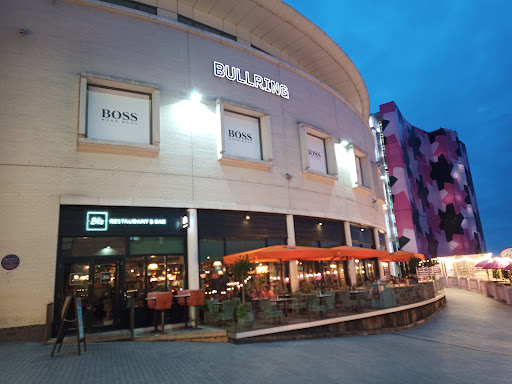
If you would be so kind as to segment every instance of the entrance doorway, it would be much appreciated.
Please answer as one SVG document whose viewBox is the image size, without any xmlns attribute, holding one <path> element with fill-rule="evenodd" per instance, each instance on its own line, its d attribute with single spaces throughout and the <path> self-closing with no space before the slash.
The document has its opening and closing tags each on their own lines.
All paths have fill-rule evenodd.
<svg viewBox="0 0 512 384">
<path fill-rule="evenodd" d="M 115 330 L 119 324 L 119 313 L 120 297 L 119 293 L 120 279 L 120 261 L 115 259 L 94 258 L 71 263 L 64 263 L 65 277 L 62 298 L 70 294 L 74 294 L 81 299 L 84 318 L 84 326 L 87 332 L 103 331 L 110 328 Z"/>
<path fill-rule="evenodd" d="M 118 262 L 108 262 L 102 261 L 101 263 L 95 262 L 90 267 L 94 266 L 92 283 L 90 285 L 92 289 L 90 293 L 91 301 L 91 325 L 93 329 L 115 326 L 118 322 L 118 305 L 119 299 L 117 294 L 119 285 L 118 266 Z"/>
</svg>

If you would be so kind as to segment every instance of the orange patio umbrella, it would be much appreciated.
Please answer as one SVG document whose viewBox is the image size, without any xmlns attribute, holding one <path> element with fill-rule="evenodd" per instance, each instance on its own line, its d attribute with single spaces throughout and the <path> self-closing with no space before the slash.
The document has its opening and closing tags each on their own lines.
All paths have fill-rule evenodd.
<svg viewBox="0 0 512 384">
<path fill-rule="evenodd" d="M 380 258 L 385 257 L 389 255 L 388 251 L 368 248 L 357 247 L 349 246 L 339 246 L 330 249 L 337 250 L 341 259 L 355 259 Z"/>
<path fill-rule="evenodd" d="M 388 257 L 382 257 L 380 261 L 404 262 L 409 262 L 411 258 L 415 257 L 421 259 L 421 260 L 425 260 L 425 256 L 422 254 L 401 250 L 391 253 L 390 253 Z"/>
<path fill-rule="evenodd" d="M 310 260 L 315 257 L 322 257 L 326 260 L 329 260 L 337 256 L 337 251 L 327 248 L 321 248 L 300 246 L 280 245 L 274 245 L 276 246 L 271 246 L 224 256 L 224 263 L 228 265 L 236 263 L 240 259 L 248 258 L 250 262 L 258 263 L 271 262 L 278 262 L 294 260 Z"/>
</svg>

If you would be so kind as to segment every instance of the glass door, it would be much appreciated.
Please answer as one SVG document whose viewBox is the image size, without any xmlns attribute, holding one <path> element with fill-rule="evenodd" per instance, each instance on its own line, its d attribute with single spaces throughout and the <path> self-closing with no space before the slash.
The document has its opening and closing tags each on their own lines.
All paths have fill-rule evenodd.
<svg viewBox="0 0 512 384">
<path fill-rule="evenodd" d="M 96 329 L 108 327 L 113 329 L 118 325 L 119 303 L 119 262 L 114 260 L 107 261 L 103 259 L 100 261 L 96 259 L 90 266 L 91 270 L 90 299 L 89 317 L 91 328 Z"/>
</svg>

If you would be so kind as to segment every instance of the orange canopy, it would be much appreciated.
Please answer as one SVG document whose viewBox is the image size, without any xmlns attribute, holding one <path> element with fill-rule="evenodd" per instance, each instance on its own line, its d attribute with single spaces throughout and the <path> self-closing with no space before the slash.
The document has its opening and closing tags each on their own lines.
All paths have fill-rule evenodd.
<svg viewBox="0 0 512 384">
<path fill-rule="evenodd" d="M 229 265 L 235 263 L 240 259 L 248 258 L 252 262 L 277 262 L 295 260 L 313 260 L 317 257 L 324 260 L 329 260 L 337 256 L 338 252 L 335 250 L 327 248 L 323 248 L 283 245 L 276 245 L 267 247 L 224 256 L 224 263 Z"/>
<path fill-rule="evenodd" d="M 426 257 L 422 254 L 416 253 L 401 250 L 389 254 L 388 257 L 381 257 L 381 261 L 403 262 L 409 262 L 411 258 L 415 257 L 424 260 L 425 258 Z"/>
<path fill-rule="evenodd" d="M 379 257 L 380 258 L 388 256 L 390 254 L 386 251 L 367 248 L 348 246 L 339 246 L 330 249 L 338 251 L 340 259 L 360 259 L 375 258 Z"/>
</svg>

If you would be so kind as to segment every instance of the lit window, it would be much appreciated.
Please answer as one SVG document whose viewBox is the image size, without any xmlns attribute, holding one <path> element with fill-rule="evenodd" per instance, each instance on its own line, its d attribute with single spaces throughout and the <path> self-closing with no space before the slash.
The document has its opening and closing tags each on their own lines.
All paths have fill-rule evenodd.
<svg viewBox="0 0 512 384">
<path fill-rule="evenodd" d="M 229 103 L 218 100 L 217 107 L 221 128 L 219 138 L 219 160 L 233 165 L 262 167 L 269 168 L 272 164 L 270 129 L 268 122 L 268 116 L 264 113 Z"/>
<path fill-rule="evenodd" d="M 159 132 L 158 89 L 153 86 L 131 82 L 126 82 L 108 77 L 94 75 L 82 74 L 80 88 L 80 105 L 78 149 L 82 151 L 155 156 L 159 149 Z"/>
<path fill-rule="evenodd" d="M 355 187 L 361 187 L 371 189 L 371 182 L 369 162 L 368 156 L 362 152 L 354 148 L 355 161 L 356 173 L 356 180 L 354 181 Z"/>
<path fill-rule="evenodd" d="M 302 153 L 303 171 L 306 176 L 311 176 L 315 178 L 330 180 L 337 180 L 337 168 L 333 140 L 331 136 L 319 130 L 304 124 L 300 124 L 299 127 Z"/>
</svg>

